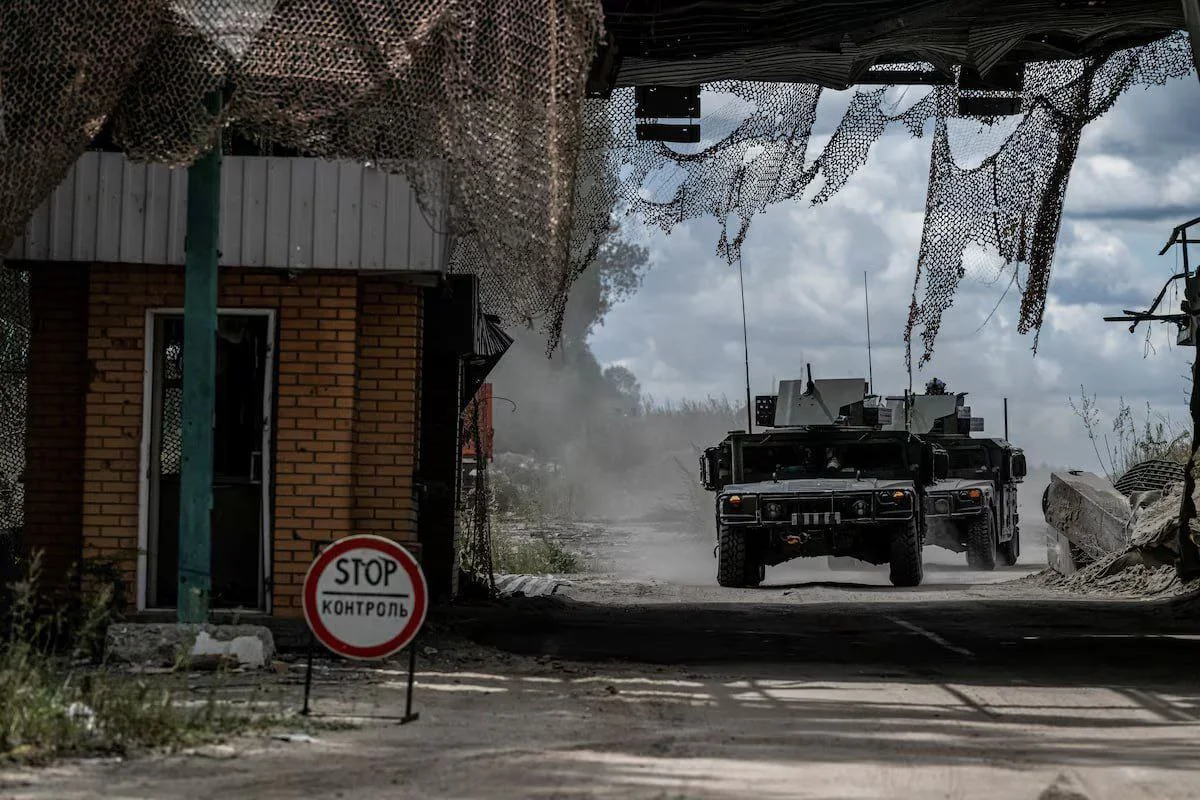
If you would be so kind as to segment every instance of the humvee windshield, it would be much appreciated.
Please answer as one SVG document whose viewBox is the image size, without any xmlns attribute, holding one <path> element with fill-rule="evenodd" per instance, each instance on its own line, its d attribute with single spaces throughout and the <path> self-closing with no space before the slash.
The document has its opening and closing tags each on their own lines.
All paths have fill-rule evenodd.
<svg viewBox="0 0 1200 800">
<path fill-rule="evenodd" d="M 987 448 L 981 445 L 966 447 L 947 447 L 950 464 L 949 475 L 954 478 L 977 477 L 981 475 L 990 474 L 992 466 Z"/>
<path fill-rule="evenodd" d="M 749 445 L 743 448 L 743 473 L 745 482 L 767 481 L 776 476 L 779 480 L 801 478 L 852 478 L 856 476 L 876 478 L 912 478 L 912 472 L 905 445 L 898 441 L 867 441 L 827 442 L 816 441 L 802 443 Z"/>
</svg>

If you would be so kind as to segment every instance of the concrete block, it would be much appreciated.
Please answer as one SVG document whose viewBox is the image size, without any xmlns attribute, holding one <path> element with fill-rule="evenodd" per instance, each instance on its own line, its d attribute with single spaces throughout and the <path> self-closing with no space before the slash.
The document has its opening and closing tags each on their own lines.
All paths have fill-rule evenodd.
<svg viewBox="0 0 1200 800">
<path fill-rule="evenodd" d="M 171 666 L 191 658 L 222 657 L 248 668 L 262 668 L 275 654 L 274 640 L 270 630 L 262 626 L 252 625 L 183 625 L 167 623 L 121 623 L 111 625 L 106 634 L 105 652 L 109 662 L 149 666 Z"/>
<path fill-rule="evenodd" d="M 1050 527 L 1074 544 L 1085 556 L 1094 559 L 1126 549 L 1129 544 L 1130 506 L 1126 497 L 1115 490 L 1109 481 L 1094 474 L 1083 472 L 1057 472 L 1051 474 L 1045 517 Z"/>
</svg>

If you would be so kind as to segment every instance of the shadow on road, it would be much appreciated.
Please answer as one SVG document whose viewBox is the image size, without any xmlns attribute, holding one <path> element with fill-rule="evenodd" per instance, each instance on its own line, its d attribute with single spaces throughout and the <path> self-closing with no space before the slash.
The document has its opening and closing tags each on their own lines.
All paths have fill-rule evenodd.
<svg viewBox="0 0 1200 800">
<path fill-rule="evenodd" d="M 1157 683 L 1174 686 L 1180 682 L 1180 666 L 1200 661 L 1200 637 L 1193 637 L 1195 621 L 1173 615 L 1171 603 L 1055 599 L 840 603 L 682 603 L 615 606 L 557 599 L 517 601 L 503 607 L 457 608 L 450 615 L 455 626 L 476 641 L 516 653 L 582 661 L 613 660 L 672 665 L 785 665 L 840 664 L 847 674 L 884 668 L 971 683 L 1001 676 L 1046 685 L 1146 687 Z M 853 585 L 856 590 L 894 591 L 884 587 Z"/>
</svg>

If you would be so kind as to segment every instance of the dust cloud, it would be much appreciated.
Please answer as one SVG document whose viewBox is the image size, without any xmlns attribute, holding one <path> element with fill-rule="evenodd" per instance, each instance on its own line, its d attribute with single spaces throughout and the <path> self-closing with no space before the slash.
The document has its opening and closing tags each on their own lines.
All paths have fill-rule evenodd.
<svg viewBox="0 0 1200 800">
<path fill-rule="evenodd" d="M 565 528 L 583 526 L 590 532 L 581 549 L 594 555 L 597 569 L 630 578 L 712 582 L 715 571 L 711 553 L 715 538 L 712 513 L 713 498 L 699 483 L 699 453 L 744 421 L 744 411 L 719 399 L 673 404 L 658 403 L 639 394 L 635 380 L 617 385 L 612 371 L 604 372 L 586 347 L 568 346 L 547 360 L 544 340 L 523 331 L 494 374 L 496 458 L 489 474 L 502 520 L 554 522 Z"/>
<path fill-rule="evenodd" d="M 1044 467 L 1030 471 L 1018 490 L 1019 512 L 1022 553 L 1018 563 L 1025 564 L 1047 566 L 1047 545 L 1049 530 L 1045 520 L 1042 508 L 1042 497 L 1049 484 L 1051 472 L 1059 470 Z"/>
<path fill-rule="evenodd" d="M 699 484 L 699 453 L 723 438 L 730 429 L 745 427 L 745 409 L 720 398 L 667 403 L 643 395 L 636 375 L 620 365 L 601 366 L 587 342 L 610 308 L 635 292 L 650 264 L 648 251 L 613 237 L 603 246 L 595 262 L 573 287 L 567 307 L 560 345 L 547 357 L 547 339 L 533 328 L 511 331 L 515 343 L 492 373 L 496 457 L 489 474 L 500 519 L 519 524 L 591 530 L 582 549 L 596 552 L 597 568 L 631 577 L 713 579 L 713 498 Z"/>
</svg>

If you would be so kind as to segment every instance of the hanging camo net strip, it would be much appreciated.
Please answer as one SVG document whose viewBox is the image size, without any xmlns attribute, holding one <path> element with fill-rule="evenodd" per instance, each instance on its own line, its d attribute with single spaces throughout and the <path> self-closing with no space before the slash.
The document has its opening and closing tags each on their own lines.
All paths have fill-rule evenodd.
<svg viewBox="0 0 1200 800">
<path fill-rule="evenodd" d="M 25 443 L 28 353 L 30 341 L 29 286 L 27 273 L 0 269 L 0 578 L 8 577 L 5 568 L 5 553 L 15 552 L 10 539 L 23 524 L 23 489 L 22 476 L 25 470 Z"/>
<path fill-rule="evenodd" d="M 637 141 L 634 123 L 635 100 L 633 88 L 616 90 L 609 101 L 588 101 L 587 130 L 597 132 L 584 146 L 586 163 L 580 169 L 581 179 L 604 168 L 620 178 L 607 202 L 667 232 L 679 223 L 713 215 L 722 227 L 718 251 L 732 263 L 737 259 L 752 218 L 772 205 L 797 197 L 810 183 L 815 173 L 805 162 L 821 89 L 817 85 L 725 82 L 705 87 L 711 95 L 705 101 L 719 105 L 721 110 L 704 118 L 706 133 L 713 128 L 730 128 L 722 136 L 696 146 Z M 599 222 L 608 222 L 606 212 Z"/>
<path fill-rule="evenodd" d="M 1111 109 L 1120 95 L 1135 85 L 1160 85 L 1193 72 L 1187 37 L 1180 33 L 1141 48 L 1119 52 L 1109 58 L 1029 66 L 1022 119 L 997 149 L 972 168 L 960 167 L 952 145 L 951 121 L 943 111 L 937 118 L 931 164 L 927 209 L 906 336 L 908 343 L 919 326 L 923 347 L 920 364 L 929 361 L 944 313 L 950 308 L 961 279 L 994 280 L 1008 273 L 1014 282 L 1024 276 L 1018 326 L 1019 333 L 1035 332 L 1034 349 L 1043 323 L 1054 255 L 1070 175 L 1085 127 Z M 938 89 L 941 110 L 953 106 L 952 90 Z"/>
</svg>

